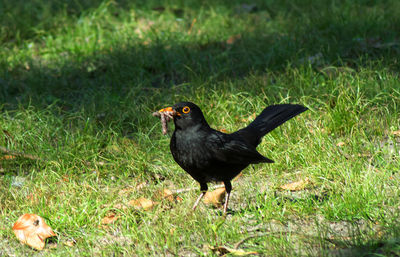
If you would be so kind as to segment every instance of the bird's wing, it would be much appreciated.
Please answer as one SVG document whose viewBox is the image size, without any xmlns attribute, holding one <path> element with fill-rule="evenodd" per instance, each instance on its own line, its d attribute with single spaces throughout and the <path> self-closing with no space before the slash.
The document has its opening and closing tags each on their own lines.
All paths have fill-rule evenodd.
<svg viewBox="0 0 400 257">
<path fill-rule="evenodd" d="M 219 161 L 235 164 L 245 164 L 267 162 L 272 163 L 273 161 L 263 156 L 252 146 L 248 144 L 239 138 L 228 134 L 224 134 L 214 130 L 214 133 L 210 133 L 206 140 L 205 144 L 215 159 Z"/>
</svg>

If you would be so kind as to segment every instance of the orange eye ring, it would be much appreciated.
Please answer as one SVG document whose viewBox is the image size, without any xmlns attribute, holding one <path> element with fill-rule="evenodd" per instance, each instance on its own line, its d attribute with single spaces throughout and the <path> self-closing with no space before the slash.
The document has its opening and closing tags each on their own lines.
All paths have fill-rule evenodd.
<svg viewBox="0 0 400 257">
<path fill-rule="evenodd" d="M 182 112 L 186 114 L 190 112 L 190 108 L 187 106 L 186 106 L 182 108 Z"/>
</svg>

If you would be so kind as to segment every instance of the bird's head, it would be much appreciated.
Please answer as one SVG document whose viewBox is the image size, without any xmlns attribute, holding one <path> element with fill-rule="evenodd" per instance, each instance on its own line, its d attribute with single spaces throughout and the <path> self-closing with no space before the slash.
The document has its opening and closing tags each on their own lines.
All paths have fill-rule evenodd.
<svg viewBox="0 0 400 257">
<path fill-rule="evenodd" d="M 208 125 L 201 110 L 196 104 L 189 102 L 180 102 L 171 107 L 168 107 L 160 110 L 159 112 L 166 112 L 173 113 L 172 115 L 174 120 L 175 126 L 178 129 L 185 129 L 193 126 L 204 125 L 208 126 Z"/>
</svg>

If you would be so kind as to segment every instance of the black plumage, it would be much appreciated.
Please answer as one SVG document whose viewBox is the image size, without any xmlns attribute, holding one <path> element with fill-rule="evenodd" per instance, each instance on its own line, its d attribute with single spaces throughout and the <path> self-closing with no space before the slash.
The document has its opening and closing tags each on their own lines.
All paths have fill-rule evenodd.
<svg viewBox="0 0 400 257">
<path fill-rule="evenodd" d="M 288 120 L 307 110 L 307 108 L 300 105 L 284 104 L 270 106 L 266 108 L 246 127 L 231 134 L 226 134 L 211 128 L 208 124 L 202 112 L 198 106 L 190 102 L 181 102 L 171 107 L 165 108 L 159 111 L 164 112 L 173 113 L 173 118 L 175 125 L 175 129 L 171 138 L 170 147 L 171 152 L 175 161 L 200 184 L 201 194 L 192 208 L 195 209 L 207 190 L 207 183 L 214 181 L 223 181 L 227 192 L 224 207 L 224 213 L 226 213 L 232 187 L 231 180 L 250 164 L 264 163 L 272 163 L 273 161 L 261 155 L 256 149 L 263 136 Z"/>
</svg>

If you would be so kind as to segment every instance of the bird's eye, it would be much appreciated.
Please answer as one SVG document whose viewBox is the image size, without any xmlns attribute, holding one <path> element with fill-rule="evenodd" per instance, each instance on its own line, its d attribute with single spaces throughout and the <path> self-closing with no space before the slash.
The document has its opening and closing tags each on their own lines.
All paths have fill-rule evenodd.
<svg viewBox="0 0 400 257">
<path fill-rule="evenodd" d="M 182 110 L 182 112 L 186 114 L 190 112 L 190 108 L 187 106 L 185 106 Z"/>
</svg>

